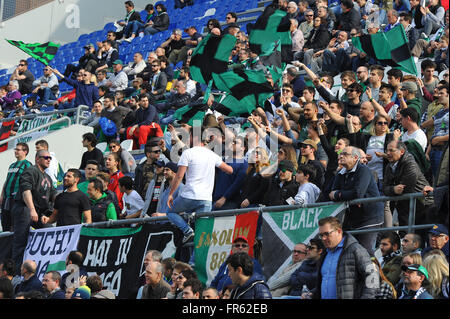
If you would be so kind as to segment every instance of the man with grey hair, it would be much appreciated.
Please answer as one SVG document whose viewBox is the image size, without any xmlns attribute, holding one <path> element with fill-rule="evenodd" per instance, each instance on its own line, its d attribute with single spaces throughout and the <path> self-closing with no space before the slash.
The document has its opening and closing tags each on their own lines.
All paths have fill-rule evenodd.
<svg viewBox="0 0 450 319">
<path fill-rule="evenodd" d="M 287 7 L 287 11 L 289 18 L 294 19 L 296 19 L 298 15 L 298 7 L 296 2 L 292 1 L 288 3 Z"/>
<path fill-rule="evenodd" d="M 14 110 L 14 102 L 15 100 L 19 100 L 22 98 L 22 94 L 19 91 L 19 84 L 17 80 L 10 80 L 9 83 L 7 87 L 7 91 L 6 95 L 2 96 L 0 96 L 0 105 L 1 109 L 5 111 Z"/>
<path fill-rule="evenodd" d="M 399 13 L 394 9 L 388 9 L 386 15 L 388 23 L 384 29 L 383 31 L 386 32 L 390 30 L 399 24 L 400 24 Z"/>
<path fill-rule="evenodd" d="M 168 55 L 169 64 L 170 63 L 177 64 L 183 57 L 184 56 L 180 56 L 182 52 L 182 48 L 186 45 L 186 43 L 184 39 L 182 39 L 182 30 L 180 29 L 175 29 L 172 33 L 168 39 L 161 44 L 161 47 L 165 49 Z"/>
<path fill-rule="evenodd" d="M 133 57 L 133 62 L 131 62 L 126 66 L 122 69 L 127 75 L 129 80 L 132 80 L 136 78 L 137 74 L 141 73 L 145 68 L 146 67 L 146 63 L 141 52 L 136 52 Z"/>
<path fill-rule="evenodd" d="M 44 171 L 49 167 L 52 157 L 48 150 L 40 150 L 36 152 L 35 162 L 36 164 L 25 169 L 19 179 L 19 189 L 16 195 L 14 205 L 12 211 L 13 217 L 14 231 L 12 249 L 12 258 L 15 262 L 18 270 L 23 260 L 23 255 L 26 247 L 30 226 L 37 228 L 47 227 L 41 223 L 41 217 L 45 215 L 49 216 L 51 214 L 50 209 L 50 202 L 54 202 L 57 193 L 53 185 L 52 178 Z"/>
<path fill-rule="evenodd" d="M 314 12 L 312 9 L 308 9 L 305 11 L 304 18 L 305 16 L 305 21 L 300 24 L 299 29 L 300 30 L 301 30 L 305 39 L 307 39 L 309 36 L 314 27 L 313 23 L 314 19 Z"/>
<path fill-rule="evenodd" d="M 404 194 L 421 192 L 425 186 L 430 186 L 418 165 L 413 155 L 407 151 L 406 144 L 398 140 L 394 140 L 387 145 L 387 153 L 386 157 L 389 162 L 385 169 L 383 176 L 383 193 L 387 196 L 399 196 Z M 416 200 L 415 219 L 414 224 L 426 224 L 427 216 L 427 212 L 434 203 L 433 196 L 427 196 L 422 200 Z M 396 207 L 398 214 L 399 226 L 405 226 L 409 224 L 410 200 L 402 200 L 400 201 L 390 201 L 390 208 L 392 213 Z M 428 236 L 426 230 L 417 230 L 417 233 L 421 235 L 424 240 Z M 405 231 L 399 231 L 402 237 L 405 235 Z"/>
<path fill-rule="evenodd" d="M 167 293 L 171 291 L 170 285 L 164 280 L 163 273 L 163 265 L 159 262 L 153 261 L 148 264 L 145 274 L 146 284 L 143 289 L 142 298 L 140 299 L 161 299 L 166 297 Z"/>
<path fill-rule="evenodd" d="M 291 21 L 291 25 L 290 29 L 292 41 L 292 50 L 293 54 L 300 52 L 303 48 L 305 41 L 302 31 L 298 29 L 298 20 L 294 18 L 291 18 L 290 21 Z"/>
<path fill-rule="evenodd" d="M 42 287 L 42 283 L 41 282 L 36 274 L 37 266 L 34 260 L 25 260 L 22 264 L 20 268 L 20 275 L 23 279 L 22 282 L 17 285 L 15 292 L 15 294 L 22 292 L 27 292 L 35 290 L 41 291 Z"/>
<path fill-rule="evenodd" d="M 369 168 L 360 162 L 360 158 L 361 154 L 358 148 L 350 146 L 344 148 L 338 157 L 338 163 L 343 167 L 337 174 L 329 195 L 329 198 L 334 201 L 350 201 L 356 199 L 376 197 L 380 196 L 376 182 Z M 343 229 L 348 230 L 354 230 L 376 228 L 380 227 L 383 223 L 384 219 L 384 205 L 381 201 L 356 205 L 350 205 L 346 212 L 343 225 Z M 368 250 L 369 254 L 373 255 L 377 232 L 354 235 L 362 246 Z"/>
</svg>

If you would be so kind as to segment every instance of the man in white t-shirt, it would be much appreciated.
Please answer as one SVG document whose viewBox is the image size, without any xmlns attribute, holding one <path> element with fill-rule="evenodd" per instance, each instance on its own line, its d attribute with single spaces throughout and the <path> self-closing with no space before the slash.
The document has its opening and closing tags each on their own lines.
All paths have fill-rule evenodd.
<svg viewBox="0 0 450 319">
<path fill-rule="evenodd" d="M 412 108 L 407 108 L 400 111 L 401 118 L 400 119 L 401 126 L 407 131 L 402 134 L 401 139 L 402 143 L 412 139 L 417 141 L 425 152 L 427 145 L 427 137 L 425 133 L 419 127 L 417 123 L 419 116 L 418 112 Z"/>
<path fill-rule="evenodd" d="M 121 192 L 123 192 L 123 203 L 124 209 L 122 212 L 121 217 L 125 219 L 131 219 L 138 218 L 142 217 L 142 210 L 144 206 L 144 202 L 142 198 L 137 191 L 133 190 L 133 182 L 132 178 L 128 176 L 125 176 L 119 179 L 119 187 Z"/>
<path fill-rule="evenodd" d="M 224 162 L 221 157 L 205 147 L 205 142 L 198 136 L 193 136 L 193 147 L 184 151 L 183 152 L 178 163 L 178 170 L 176 175 L 171 184 L 167 202 L 169 209 L 167 216 L 170 221 L 177 227 L 181 229 L 184 235 L 183 244 L 194 238 L 194 231 L 189 225 L 178 213 L 183 212 L 209 212 L 212 208 L 212 195 L 214 186 L 215 172 L 216 167 L 228 174 L 233 174 L 233 168 Z M 186 174 L 186 180 L 184 188 L 174 200 L 173 195 Z"/>
</svg>

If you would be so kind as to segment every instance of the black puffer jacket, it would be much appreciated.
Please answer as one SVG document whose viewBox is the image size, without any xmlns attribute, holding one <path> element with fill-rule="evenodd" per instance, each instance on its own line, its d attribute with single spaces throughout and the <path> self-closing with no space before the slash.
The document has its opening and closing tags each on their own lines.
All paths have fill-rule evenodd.
<svg viewBox="0 0 450 319">
<path fill-rule="evenodd" d="M 234 289 L 231 293 L 230 299 L 273 299 L 269 289 L 267 285 L 264 281 L 262 276 L 258 274 L 254 274 L 243 286 L 239 286 Z"/>
</svg>

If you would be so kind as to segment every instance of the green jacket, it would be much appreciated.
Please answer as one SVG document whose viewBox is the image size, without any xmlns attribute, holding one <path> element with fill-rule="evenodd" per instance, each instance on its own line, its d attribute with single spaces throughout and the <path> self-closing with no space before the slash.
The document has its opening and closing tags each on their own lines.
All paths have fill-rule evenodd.
<svg viewBox="0 0 450 319">
<path fill-rule="evenodd" d="M 114 203 L 110 202 L 108 206 L 106 212 L 106 220 L 117 220 L 117 215 Z M 92 206 L 93 206 L 98 202 L 107 197 L 107 195 L 106 193 L 102 193 L 104 194 L 97 200 L 90 199 L 91 205 Z"/>
<path fill-rule="evenodd" d="M 417 98 L 414 98 L 410 100 L 405 101 L 408 107 L 408 108 L 412 108 L 416 110 L 417 111 L 419 115 L 418 120 L 418 124 L 420 124 L 421 117 L 422 113 L 422 102 L 421 100 Z"/>
</svg>

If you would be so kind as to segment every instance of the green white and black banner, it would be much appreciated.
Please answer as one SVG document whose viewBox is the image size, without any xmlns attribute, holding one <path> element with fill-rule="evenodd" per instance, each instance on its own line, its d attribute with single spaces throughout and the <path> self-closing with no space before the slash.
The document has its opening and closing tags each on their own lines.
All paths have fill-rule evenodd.
<svg viewBox="0 0 450 319">
<path fill-rule="evenodd" d="M 76 250 L 81 231 L 82 225 L 74 225 L 70 226 L 56 227 L 42 229 L 30 230 L 27 245 L 24 254 L 24 260 L 34 260 L 37 265 L 36 275 L 42 281 L 44 274 L 48 271 L 53 270 L 60 271 L 62 275 L 65 271 L 66 266 L 65 264 L 66 258 L 71 251 Z"/>
<path fill-rule="evenodd" d="M 262 230 L 263 234 L 262 253 L 263 261 L 262 265 L 266 279 L 268 280 L 273 276 L 278 276 L 281 271 L 291 262 L 292 252 L 295 245 L 299 243 L 309 244 L 309 240 L 317 236 L 318 232 L 318 221 L 324 217 L 335 216 L 346 209 L 346 203 L 339 204 L 314 208 L 305 208 L 289 211 L 269 213 L 263 213 L 263 223 Z"/>
<path fill-rule="evenodd" d="M 144 277 L 145 272 L 144 265 L 144 261 L 145 255 L 148 250 L 157 250 L 162 252 L 163 258 L 172 257 L 177 258 L 177 247 L 179 247 L 182 239 L 182 234 L 169 223 L 163 224 L 145 224 L 139 227 L 131 228 L 83 228 L 81 232 L 78 248 L 85 256 L 83 265 L 88 273 L 95 273 L 102 278 L 104 286 L 115 294 L 119 299 L 135 299 L 139 287 L 145 284 Z"/>
</svg>

